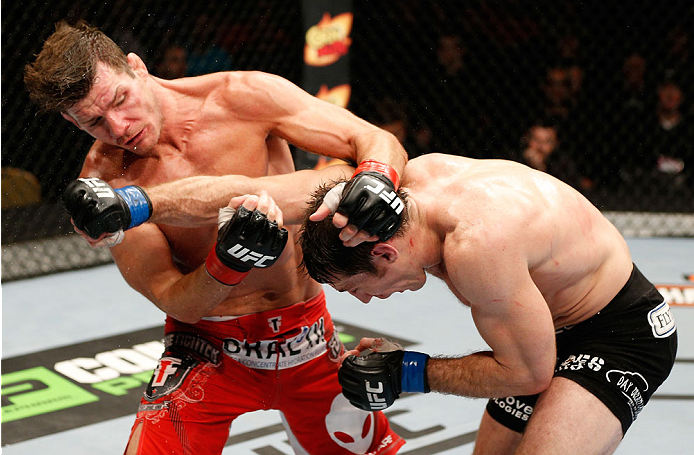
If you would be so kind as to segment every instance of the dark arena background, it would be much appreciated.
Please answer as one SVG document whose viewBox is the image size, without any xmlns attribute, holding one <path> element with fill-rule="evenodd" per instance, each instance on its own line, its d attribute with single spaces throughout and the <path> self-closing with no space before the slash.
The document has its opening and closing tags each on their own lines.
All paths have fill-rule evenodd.
<svg viewBox="0 0 694 455">
<path fill-rule="evenodd" d="M 6 1 L 2 3 L 2 290 L 3 294 L 2 443 L 6 454 L 55 453 L 119 453 L 124 447 L 137 403 L 158 352 L 139 364 L 120 351 L 151 353 L 159 347 L 163 314 L 123 282 L 107 249 L 90 249 L 73 231 L 60 199 L 65 186 L 77 176 L 92 139 L 56 114 L 38 114 L 23 85 L 23 72 L 59 20 L 86 21 L 102 29 L 127 52 L 138 53 L 154 76 L 172 78 L 230 70 L 257 70 L 275 73 L 397 135 L 411 158 L 433 152 L 484 159 L 497 158 L 520 161 L 565 180 L 592 201 L 625 235 L 640 269 L 656 283 L 674 309 L 680 329 L 680 352 L 674 373 L 630 432 L 617 453 L 678 453 L 694 422 L 691 381 L 694 376 L 694 338 L 685 331 L 694 328 L 694 41 L 694 1 L 585 1 L 319 0 L 189 1 L 140 0 Z M 367 334 L 386 334 L 435 353 L 467 351 L 484 344 L 475 337 L 470 317 L 438 283 L 445 309 L 424 317 L 441 316 L 428 325 L 419 321 L 416 295 L 404 297 L 397 307 L 385 302 L 370 306 L 368 312 L 349 298 L 328 291 L 333 316 L 342 326 L 348 344 Z M 484 402 L 460 399 L 455 412 L 441 411 L 451 404 L 451 397 L 409 397 L 389 412 L 400 433 L 409 435 L 403 454 L 470 453 Z M 281 454 L 289 453 L 276 415 L 248 417 L 232 429 L 226 453 Z M 79 358 L 108 359 L 121 354 L 136 366 L 102 383 L 82 383 L 60 366 Z M 387 314 L 378 305 L 414 312 L 401 321 L 374 323 L 373 314 Z M 294 148 L 296 168 L 311 168 L 323 162 L 316 156 Z"/>
</svg>

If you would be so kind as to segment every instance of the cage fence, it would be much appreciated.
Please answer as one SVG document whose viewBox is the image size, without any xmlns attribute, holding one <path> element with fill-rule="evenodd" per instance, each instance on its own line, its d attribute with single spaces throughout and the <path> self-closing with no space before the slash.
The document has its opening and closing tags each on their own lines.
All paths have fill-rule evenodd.
<svg viewBox="0 0 694 455">
<path fill-rule="evenodd" d="M 637 0 L 626 5 L 615 2 L 539 0 L 531 3 L 514 0 L 484 1 L 422 0 L 353 0 L 349 76 L 352 89 L 348 109 L 397 135 L 411 157 L 434 152 L 481 158 L 513 159 L 553 174 L 578 189 L 606 214 L 626 236 L 694 236 L 694 58 L 691 51 L 694 3 L 683 0 L 667 2 Z M 175 2 L 160 0 L 86 0 L 79 2 L 57 0 L 53 2 L 3 2 L 2 16 L 2 281 L 7 281 L 110 262 L 108 251 L 92 250 L 74 234 L 60 199 L 67 184 L 77 176 L 92 140 L 57 114 L 38 114 L 23 85 L 23 67 L 34 58 L 58 20 L 85 20 L 110 35 L 125 51 L 140 55 L 153 75 L 170 78 L 230 70 L 258 70 L 276 73 L 298 84 L 302 84 L 304 33 L 301 0 Z"/>
</svg>

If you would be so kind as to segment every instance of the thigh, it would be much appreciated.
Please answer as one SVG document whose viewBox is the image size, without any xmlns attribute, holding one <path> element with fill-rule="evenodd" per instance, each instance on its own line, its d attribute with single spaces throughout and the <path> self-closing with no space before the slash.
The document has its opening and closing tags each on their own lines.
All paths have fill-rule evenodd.
<svg viewBox="0 0 694 455">
<path fill-rule="evenodd" d="M 516 453 L 523 454 L 609 454 L 615 450 L 622 438 L 622 427 L 620 421 L 607 406 L 592 394 L 571 380 L 561 377 L 555 377 L 548 388 L 540 395 Z"/>
<path fill-rule="evenodd" d="M 265 392 L 260 384 L 266 382 L 261 378 L 252 376 L 257 373 L 230 359 L 222 358 L 216 363 L 184 351 L 167 350 L 162 357 L 142 398 L 131 436 L 128 453 L 165 454 L 220 454 L 228 437 L 230 424 L 238 415 L 262 408 L 260 403 L 269 401 L 267 397 L 260 395 Z"/>
<path fill-rule="evenodd" d="M 522 433 L 515 431 L 500 423 L 485 410 L 477 433 L 473 455 L 496 455 L 513 454 L 521 439 Z"/>
</svg>

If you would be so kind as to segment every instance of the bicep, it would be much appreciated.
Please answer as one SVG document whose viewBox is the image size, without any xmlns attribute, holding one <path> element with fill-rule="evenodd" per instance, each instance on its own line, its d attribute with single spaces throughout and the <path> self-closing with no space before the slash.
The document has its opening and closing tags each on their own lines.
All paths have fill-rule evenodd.
<svg viewBox="0 0 694 455">
<path fill-rule="evenodd" d="M 353 114 L 348 110 L 313 96 L 289 81 L 277 76 L 259 73 L 255 73 L 246 79 L 250 95 L 253 99 L 253 109 L 250 115 L 264 117 L 272 126 L 272 133 L 303 149 L 348 161 L 355 161 L 356 157 L 355 141 L 357 136 L 366 132 L 378 131 L 378 128 Z"/>
<path fill-rule="evenodd" d="M 470 302 L 473 319 L 480 334 L 493 351 L 495 360 L 508 368 L 528 371 L 533 375 L 553 370 L 556 359 L 555 335 L 551 313 L 543 296 L 532 280 L 525 260 L 515 252 L 506 250 L 494 252 L 457 272 L 454 280 L 462 293 Z"/>
</svg>

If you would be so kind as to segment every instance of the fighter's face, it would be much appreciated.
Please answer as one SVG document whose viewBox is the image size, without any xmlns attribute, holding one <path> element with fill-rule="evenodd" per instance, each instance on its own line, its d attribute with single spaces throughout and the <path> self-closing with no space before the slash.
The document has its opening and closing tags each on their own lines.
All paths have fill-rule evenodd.
<svg viewBox="0 0 694 455">
<path fill-rule="evenodd" d="M 426 273 L 421 269 L 399 270 L 396 265 L 378 267 L 378 274 L 372 274 L 362 273 L 351 276 L 340 276 L 336 282 L 331 285 L 339 292 L 347 292 L 366 304 L 374 297 L 381 299 L 385 299 L 397 292 L 403 292 L 408 290 L 415 291 L 423 287 L 426 281 Z"/>
<path fill-rule="evenodd" d="M 78 127 L 100 141 L 138 153 L 143 153 L 152 149 L 158 140 L 161 129 L 161 116 L 154 95 L 145 83 L 145 78 L 137 72 L 133 75 L 117 70 L 99 62 L 93 87 L 87 96 L 69 109 L 66 113 Z"/>
</svg>

